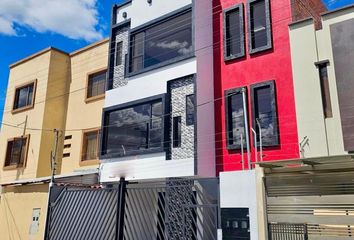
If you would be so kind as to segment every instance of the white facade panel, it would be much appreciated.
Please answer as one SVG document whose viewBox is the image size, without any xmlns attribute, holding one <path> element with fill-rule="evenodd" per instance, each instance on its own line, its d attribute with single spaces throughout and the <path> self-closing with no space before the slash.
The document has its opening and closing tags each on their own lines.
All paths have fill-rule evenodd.
<svg viewBox="0 0 354 240">
<path fill-rule="evenodd" d="M 128 79 L 128 84 L 125 86 L 110 90 L 106 92 L 105 103 L 105 107 L 109 107 L 145 98 L 165 93 L 167 92 L 167 81 L 190 75 L 196 73 L 196 62 L 195 57 L 187 60 L 183 61 L 164 67 L 144 73 L 135 76 Z"/>
<path fill-rule="evenodd" d="M 152 179 L 164 178 L 169 177 L 185 177 L 194 175 L 194 158 L 185 159 L 171 160 L 166 160 L 165 153 L 158 153 L 156 154 L 140 155 L 128 158 L 113 159 L 116 161 L 101 163 L 101 169 L 100 182 L 115 182 L 120 180 L 123 176 L 127 181 L 131 180 Z"/>
<path fill-rule="evenodd" d="M 223 172 L 220 173 L 220 208 L 249 208 L 250 228 L 251 240 L 258 240 L 259 238 L 258 233 L 257 198 L 256 170 L 251 170 L 249 171 L 245 171 Z"/>
<path fill-rule="evenodd" d="M 132 2 L 118 9 L 117 14 L 117 23 L 124 21 L 124 20 L 129 19 L 131 20 L 131 28 L 134 28 L 174 11 L 192 4 L 192 0 L 178 0 L 174 1 L 164 0 L 152 0 L 152 3 L 150 4 L 145 0 L 132 0 Z M 123 17 L 123 12 L 127 12 L 127 18 L 125 19 Z"/>
</svg>

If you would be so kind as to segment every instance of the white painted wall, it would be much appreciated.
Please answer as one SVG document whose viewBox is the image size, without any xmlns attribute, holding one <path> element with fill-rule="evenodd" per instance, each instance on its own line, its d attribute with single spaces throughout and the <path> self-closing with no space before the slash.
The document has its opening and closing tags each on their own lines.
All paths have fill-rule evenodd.
<svg viewBox="0 0 354 240">
<path fill-rule="evenodd" d="M 144 73 L 134 76 L 128 79 L 128 85 L 107 91 L 105 101 L 105 107 L 115 106 L 116 105 L 133 101 L 165 93 L 167 92 L 167 82 L 174 79 L 190 75 L 196 73 L 196 62 L 195 58 L 191 58 L 177 63 L 160 68 Z"/>
<path fill-rule="evenodd" d="M 195 28 L 195 44 L 197 63 L 197 78 L 196 82 L 197 96 L 197 103 L 198 107 L 197 112 L 197 152 L 198 150 L 197 167 L 198 170 L 197 175 L 202 176 L 215 176 L 216 172 L 215 163 L 215 146 L 214 95 L 213 50 L 213 25 L 212 20 L 213 12 L 212 1 L 208 0 L 194 0 Z"/>
<path fill-rule="evenodd" d="M 258 199 L 263 199 L 257 196 L 257 191 L 256 170 L 252 170 L 248 171 L 222 172 L 220 174 L 220 208 L 249 208 L 250 228 L 251 240 L 264 240 L 259 238 L 258 231 L 259 231 L 258 226 Z"/>
<path fill-rule="evenodd" d="M 122 16 L 123 12 L 127 12 L 127 19 L 131 19 L 131 28 L 134 28 L 145 23 L 167 14 L 184 7 L 190 4 L 192 4 L 192 0 L 173 0 L 175 1 L 167 0 L 152 0 L 152 4 L 148 4 L 146 0 L 132 0 L 131 3 L 121 7 L 117 12 L 117 23 L 121 22 L 125 20 Z"/>
</svg>

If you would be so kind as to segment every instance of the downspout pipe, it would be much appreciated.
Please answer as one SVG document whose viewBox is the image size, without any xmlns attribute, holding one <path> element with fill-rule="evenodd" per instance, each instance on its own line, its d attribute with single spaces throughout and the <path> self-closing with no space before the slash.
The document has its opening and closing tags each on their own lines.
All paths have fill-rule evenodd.
<svg viewBox="0 0 354 240">
<path fill-rule="evenodd" d="M 248 112 L 247 107 L 246 88 L 242 88 L 243 106 L 244 116 L 245 132 L 246 146 L 247 150 L 247 154 L 248 166 L 250 170 L 252 169 L 250 151 L 250 142 L 249 137 L 248 120 Z"/>
</svg>

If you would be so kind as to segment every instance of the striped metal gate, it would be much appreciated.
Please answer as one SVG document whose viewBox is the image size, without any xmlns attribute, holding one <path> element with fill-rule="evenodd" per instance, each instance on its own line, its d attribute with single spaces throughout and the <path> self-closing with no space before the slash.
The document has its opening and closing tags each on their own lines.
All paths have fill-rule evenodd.
<svg viewBox="0 0 354 240">
<path fill-rule="evenodd" d="M 87 240 L 91 239 L 98 240 L 115 240 L 116 228 L 118 193 L 118 189 L 97 189 L 78 187 L 68 187 L 54 186 L 51 191 L 50 202 L 48 212 L 46 235 L 45 239 L 50 240 Z"/>
<path fill-rule="evenodd" d="M 217 240 L 218 205 L 218 180 L 216 179 L 200 179 L 196 180 L 182 179 L 169 179 L 166 181 L 143 183 L 128 183 L 126 189 L 124 220 L 124 239 L 129 240 L 141 239 L 174 240 Z"/>
</svg>

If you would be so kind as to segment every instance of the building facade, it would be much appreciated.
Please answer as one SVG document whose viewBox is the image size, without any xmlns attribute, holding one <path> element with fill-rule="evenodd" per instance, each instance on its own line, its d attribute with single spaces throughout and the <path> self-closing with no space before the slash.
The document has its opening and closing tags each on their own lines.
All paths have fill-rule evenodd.
<svg viewBox="0 0 354 240">
<path fill-rule="evenodd" d="M 54 129 L 58 130 L 55 172 L 57 183 L 63 183 L 68 182 L 80 185 L 85 184 L 98 184 L 99 148 L 99 136 L 100 132 L 102 108 L 104 101 L 107 63 L 108 39 L 106 39 L 72 53 L 67 53 L 54 48 L 49 48 L 34 54 L 11 65 L 0 139 L 1 145 L 0 154 L 2 167 L 0 171 L 1 199 L 0 227 L 2 234 L 2 239 L 43 239 L 45 226 L 48 201 L 48 194 L 51 171 L 51 152 L 55 153 L 55 133 Z"/>
</svg>

